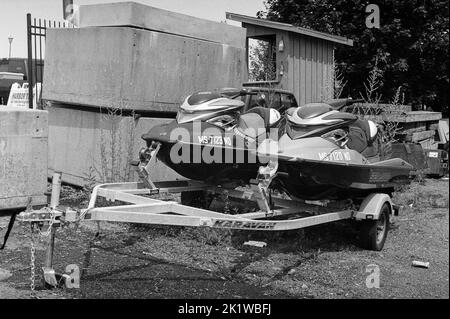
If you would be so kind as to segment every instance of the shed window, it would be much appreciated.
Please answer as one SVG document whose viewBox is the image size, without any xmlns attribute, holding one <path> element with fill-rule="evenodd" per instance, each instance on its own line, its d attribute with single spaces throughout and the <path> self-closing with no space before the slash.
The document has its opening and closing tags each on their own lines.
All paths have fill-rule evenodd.
<svg viewBox="0 0 450 319">
<path fill-rule="evenodd" d="M 270 36 L 250 37 L 248 39 L 248 68 L 249 80 L 250 82 L 273 81 L 277 79 L 276 68 L 276 58 L 275 35 L 268 35 Z"/>
</svg>

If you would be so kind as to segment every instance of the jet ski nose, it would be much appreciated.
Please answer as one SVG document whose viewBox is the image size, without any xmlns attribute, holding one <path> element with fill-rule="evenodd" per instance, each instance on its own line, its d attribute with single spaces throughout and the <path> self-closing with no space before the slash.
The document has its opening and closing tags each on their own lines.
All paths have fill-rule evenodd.
<svg viewBox="0 0 450 319">
<path fill-rule="evenodd" d="M 146 141 L 148 146 L 152 144 L 151 143 L 155 141 L 158 142 L 167 142 L 169 137 L 169 129 L 168 124 L 162 124 L 156 126 L 152 128 L 146 133 L 141 136 L 142 139 Z"/>
</svg>

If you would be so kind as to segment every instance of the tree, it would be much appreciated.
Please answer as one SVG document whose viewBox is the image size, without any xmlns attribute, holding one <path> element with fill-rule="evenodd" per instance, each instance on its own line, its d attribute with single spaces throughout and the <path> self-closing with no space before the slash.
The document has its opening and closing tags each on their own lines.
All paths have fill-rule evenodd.
<svg viewBox="0 0 450 319">
<path fill-rule="evenodd" d="M 449 95 L 448 91 L 449 83 L 448 51 L 449 37 L 449 6 L 447 0 L 406 0 L 402 1 L 388 0 L 363 1 L 359 0 L 269 0 L 265 2 L 266 9 L 257 13 L 257 17 L 296 25 L 350 38 L 354 40 L 354 47 L 336 45 L 336 59 L 340 64 L 348 82 L 344 95 L 358 96 L 364 90 L 363 83 L 376 61 L 384 75 L 381 93 L 384 97 L 394 96 L 398 87 L 402 86 L 406 101 L 421 107 L 426 105 L 434 110 L 448 113 Z M 381 22 L 380 29 L 368 29 L 365 24 L 366 13 L 365 8 L 370 2 L 379 5 Z"/>
<path fill-rule="evenodd" d="M 276 79 L 276 64 L 275 49 L 273 43 L 266 41 L 249 39 L 249 81 L 271 81 Z"/>
</svg>

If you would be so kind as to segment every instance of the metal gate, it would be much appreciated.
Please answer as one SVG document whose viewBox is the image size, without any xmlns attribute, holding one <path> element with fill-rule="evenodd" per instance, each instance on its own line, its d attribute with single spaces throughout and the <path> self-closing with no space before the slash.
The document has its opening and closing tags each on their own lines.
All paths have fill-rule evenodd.
<svg viewBox="0 0 450 319">
<path fill-rule="evenodd" d="M 73 28 L 74 26 L 66 22 L 60 22 L 42 19 L 33 18 L 29 12 L 27 15 L 27 45 L 28 49 L 27 66 L 27 73 L 29 104 L 29 108 L 33 108 L 33 102 L 35 101 L 37 109 L 42 109 L 42 104 L 41 99 L 43 83 L 44 62 L 45 54 L 45 41 L 47 28 Z M 40 82 L 41 88 L 38 95 L 37 85 Z M 36 84 L 36 94 L 33 94 L 33 89 Z"/>
</svg>

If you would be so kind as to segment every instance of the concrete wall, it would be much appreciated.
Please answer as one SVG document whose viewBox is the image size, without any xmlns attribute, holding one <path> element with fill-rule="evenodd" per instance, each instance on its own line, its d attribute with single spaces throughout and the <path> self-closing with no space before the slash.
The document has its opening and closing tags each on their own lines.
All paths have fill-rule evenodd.
<svg viewBox="0 0 450 319">
<path fill-rule="evenodd" d="M 136 120 L 131 117 L 114 117 L 105 113 L 91 112 L 84 110 L 54 106 L 48 109 L 49 115 L 49 169 L 48 174 L 50 178 L 54 170 L 63 172 L 62 181 L 79 186 L 84 186 L 92 182 L 105 182 L 105 176 L 110 176 L 113 172 L 113 181 L 120 182 L 138 180 L 134 173 L 127 179 L 127 169 L 130 169 L 129 161 L 138 159 L 138 151 L 146 144 L 140 137 L 155 125 L 170 121 L 172 119 L 146 118 L 142 117 Z M 162 163 L 158 161 L 152 172 L 151 177 L 153 181 L 173 180 L 181 177 Z"/>
<path fill-rule="evenodd" d="M 101 107 L 110 106 L 114 101 L 122 100 L 127 108 L 138 110 L 175 111 L 184 98 L 195 91 L 213 89 L 219 87 L 240 87 L 246 76 L 245 69 L 245 49 L 233 46 L 152 31 L 123 27 L 92 27 L 76 29 L 48 29 L 46 43 L 46 63 L 44 75 L 43 99 L 65 103 Z"/>
<path fill-rule="evenodd" d="M 26 207 L 31 197 L 31 205 L 45 205 L 47 202 L 47 198 L 44 194 L 47 189 L 47 154 L 48 120 L 46 111 L 32 110 L 9 107 L 0 107 L 0 210 Z"/>
</svg>

